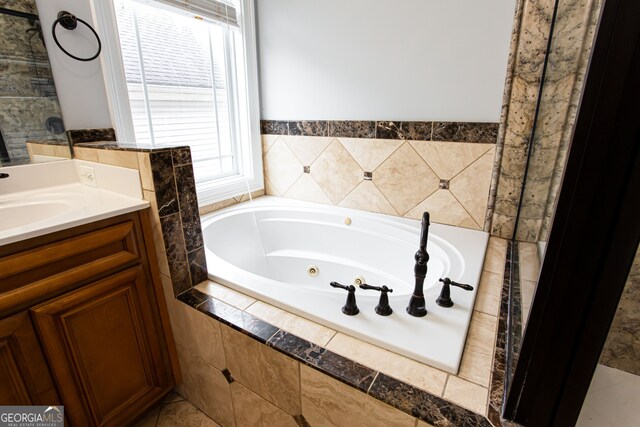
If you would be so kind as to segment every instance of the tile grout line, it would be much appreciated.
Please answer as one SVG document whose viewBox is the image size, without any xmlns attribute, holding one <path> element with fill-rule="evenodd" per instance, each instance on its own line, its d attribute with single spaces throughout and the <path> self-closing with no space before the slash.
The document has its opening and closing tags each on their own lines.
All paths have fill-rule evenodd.
<svg viewBox="0 0 640 427">
<path fill-rule="evenodd" d="M 376 370 L 376 376 L 375 374 L 374 378 L 371 383 L 367 389 L 366 393 L 368 396 L 373 385 L 377 379 L 380 373 L 380 371 Z"/>
<path fill-rule="evenodd" d="M 443 386 L 442 393 L 441 391 L 440 397 L 444 399 L 445 392 L 450 378 L 452 374 L 447 374 L 447 376 L 445 380 L 445 382 Z"/>
</svg>

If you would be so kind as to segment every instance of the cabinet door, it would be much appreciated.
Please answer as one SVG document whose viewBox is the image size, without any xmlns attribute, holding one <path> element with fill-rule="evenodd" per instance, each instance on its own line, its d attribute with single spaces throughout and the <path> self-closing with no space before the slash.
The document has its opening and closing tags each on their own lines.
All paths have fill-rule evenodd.
<svg viewBox="0 0 640 427">
<path fill-rule="evenodd" d="M 0 320 L 0 405 L 55 405 L 60 403 L 34 329 L 28 314 L 24 312 L 8 318 Z"/>
<path fill-rule="evenodd" d="M 122 426 L 137 417 L 171 388 L 170 370 L 161 356 L 166 353 L 162 347 L 164 343 L 162 332 L 154 317 L 154 308 L 152 304 L 155 298 L 142 268 L 138 265 L 33 308 L 32 313 L 56 384 L 65 406 L 65 413 L 73 426 L 105 425 Z"/>
</svg>

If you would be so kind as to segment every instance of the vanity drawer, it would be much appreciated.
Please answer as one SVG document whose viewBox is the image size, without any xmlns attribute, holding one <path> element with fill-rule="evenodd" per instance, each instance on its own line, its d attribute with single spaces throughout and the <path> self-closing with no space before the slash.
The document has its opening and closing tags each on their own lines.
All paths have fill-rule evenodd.
<svg viewBox="0 0 640 427">
<path fill-rule="evenodd" d="M 91 280 L 139 263 L 144 253 L 141 225 L 137 214 L 132 214 L 94 224 L 92 228 L 80 227 L 40 238 L 35 238 L 3 249 L 0 253 L 0 318 L 39 302 L 83 285 Z M 15 252 L 2 255 L 12 250 Z"/>
</svg>

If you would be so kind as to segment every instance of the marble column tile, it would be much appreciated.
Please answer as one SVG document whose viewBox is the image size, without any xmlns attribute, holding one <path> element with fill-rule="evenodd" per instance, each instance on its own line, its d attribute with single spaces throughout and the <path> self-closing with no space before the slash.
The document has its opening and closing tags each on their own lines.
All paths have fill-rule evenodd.
<svg viewBox="0 0 640 427">
<path fill-rule="evenodd" d="M 359 138 L 376 138 L 376 121 L 330 121 L 328 125 L 328 136 L 338 137 Z"/>
<path fill-rule="evenodd" d="M 75 129 L 67 131 L 67 135 L 72 145 L 74 145 L 77 143 L 94 142 L 105 141 L 116 141 L 116 136 L 114 128 L 96 128 L 94 129 Z"/>
<path fill-rule="evenodd" d="M 214 420 L 219 423 L 224 427 L 231 427 L 235 426 L 235 420 L 232 401 L 229 384 L 223 374 L 212 366 L 208 364 L 179 345 L 177 346 L 180 365 L 183 376 L 183 387 L 186 394 L 187 400 L 197 407 Z"/>
<path fill-rule="evenodd" d="M 301 414 L 300 399 L 300 382 L 298 362 L 226 326 L 222 326 L 222 333 L 227 364 L 233 378 L 252 391 L 284 411 L 291 415 Z"/>
<path fill-rule="evenodd" d="M 397 121 L 377 121 L 376 124 L 376 139 L 405 139 L 402 132 L 401 127 L 401 122 Z"/>
<path fill-rule="evenodd" d="M 261 120 L 261 133 L 267 135 L 288 135 L 289 133 L 288 127 L 288 123 L 289 122 L 285 121 Z"/>
<path fill-rule="evenodd" d="M 312 426 L 347 426 L 362 425 L 364 421 L 368 427 L 404 426 L 411 427 L 415 426 L 415 420 L 412 416 L 401 412 L 369 396 L 330 378 L 306 366 L 301 366 L 302 412 L 304 416 Z"/>
<path fill-rule="evenodd" d="M 244 310 L 257 301 L 253 298 L 215 282 L 208 280 L 194 287 L 201 292 L 225 303 L 241 310 Z"/>
<path fill-rule="evenodd" d="M 174 167 L 179 166 L 187 165 L 192 163 L 191 152 L 190 148 L 177 148 L 171 150 L 172 158 Z"/>
<path fill-rule="evenodd" d="M 177 295 L 192 287 L 184 241 L 181 222 L 178 214 L 174 214 L 167 216 L 161 217 L 160 220 L 163 238 L 165 245 L 170 274 L 173 282 L 175 295 Z"/>
<path fill-rule="evenodd" d="M 198 311 L 178 300 L 172 298 L 166 302 L 170 313 L 172 329 L 176 343 L 180 345 L 194 355 L 197 356 L 220 371 L 226 368 L 221 331 L 219 322 Z"/>
<path fill-rule="evenodd" d="M 159 213 L 160 217 L 173 214 L 179 211 L 179 207 L 171 151 L 164 151 L 162 152 L 154 152 L 150 153 L 150 160 L 152 172 L 154 187 L 156 193 Z"/>
<path fill-rule="evenodd" d="M 208 274 L 206 262 L 206 258 L 204 246 L 197 249 L 187 254 L 188 261 L 191 281 L 192 286 L 195 286 L 208 279 Z"/>
<path fill-rule="evenodd" d="M 326 121 L 288 121 L 288 127 L 289 135 L 316 136 L 328 136 L 328 125 Z"/>
<path fill-rule="evenodd" d="M 298 425 L 292 416 L 286 413 L 246 388 L 236 381 L 230 385 L 232 397 L 234 402 L 236 423 L 237 427 L 297 427 Z"/>
<path fill-rule="evenodd" d="M 495 144 L 497 141 L 499 123 L 480 123 L 458 122 L 435 122 L 433 125 L 433 135 L 432 140 L 437 141 L 466 142 L 473 143 L 488 143 Z"/>
<path fill-rule="evenodd" d="M 393 378 L 380 373 L 369 390 L 369 394 L 406 413 L 410 413 L 419 419 L 437 426 L 474 426 L 491 427 L 485 417 L 453 404 L 449 403 L 443 399 L 432 395 Z"/>
<path fill-rule="evenodd" d="M 157 260 L 160 273 L 170 277 L 170 272 L 168 262 L 162 230 L 161 223 L 158 213 L 156 197 L 155 192 L 151 191 L 143 190 L 143 198 L 150 203 L 150 209 L 148 213 L 150 219 L 153 242 L 155 246 Z"/>
<path fill-rule="evenodd" d="M 186 250 L 190 252 L 204 245 L 198 206 L 196 189 L 192 166 L 189 164 L 185 166 L 175 167 L 175 178 L 178 190 L 177 194 Z M 206 268 L 206 259 L 203 264 Z"/>
</svg>

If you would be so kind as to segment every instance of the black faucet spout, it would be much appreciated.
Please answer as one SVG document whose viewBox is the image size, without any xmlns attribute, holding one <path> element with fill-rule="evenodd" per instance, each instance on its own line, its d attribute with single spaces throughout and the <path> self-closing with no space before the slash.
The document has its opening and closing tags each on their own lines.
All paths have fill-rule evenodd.
<svg viewBox="0 0 640 427">
<path fill-rule="evenodd" d="M 430 221 L 430 217 L 428 212 L 424 212 L 422 217 L 420 241 L 419 248 L 415 255 L 415 259 L 416 263 L 414 267 L 415 287 L 412 295 L 410 299 L 409 304 L 406 309 L 407 313 L 415 317 L 424 317 L 427 313 L 425 300 L 423 291 L 424 281 L 428 272 L 427 264 L 429 256 L 426 250 Z"/>
</svg>

